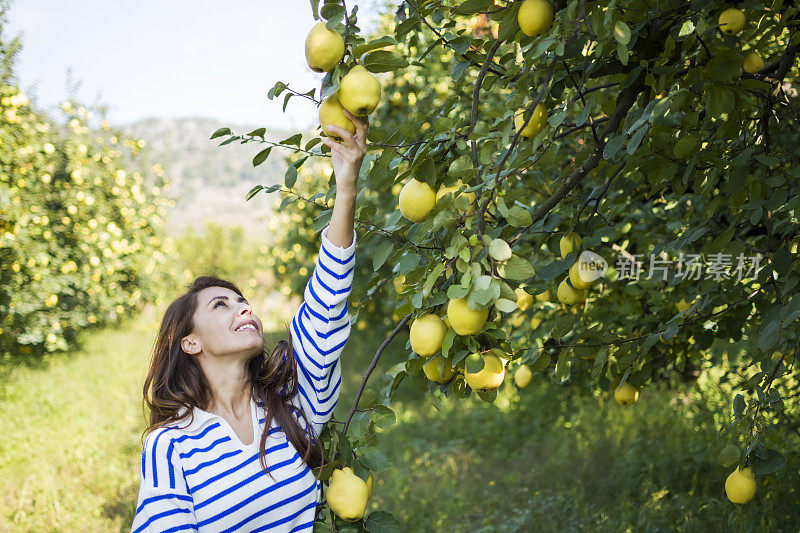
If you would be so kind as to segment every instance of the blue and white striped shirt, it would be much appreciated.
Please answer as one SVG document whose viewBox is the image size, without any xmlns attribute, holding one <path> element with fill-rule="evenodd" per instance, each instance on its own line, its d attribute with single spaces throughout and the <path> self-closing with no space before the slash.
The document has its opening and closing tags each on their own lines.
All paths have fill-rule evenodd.
<svg viewBox="0 0 800 533">
<path fill-rule="evenodd" d="M 266 444 L 266 460 L 273 477 L 263 472 L 259 461 L 258 448 L 265 423 L 265 410 L 251 398 L 251 417 L 255 437 L 251 445 L 244 445 L 224 418 L 194 407 L 194 421 L 186 427 L 186 420 L 153 430 L 146 438 L 142 451 L 140 486 L 132 532 L 164 532 L 194 530 L 201 532 L 253 531 L 312 531 L 316 505 L 321 501 L 321 485 L 273 418 Z M 291 400 L 307 415 L 317 436 L 331 416 L 339 396 L 341 381 L 340 355 L 351 332 L 347 300 L 351 290 L 355 259 L 355 230 L 352 244 L 346 248 L 337 247 L 327 240 L 327 226 L 321 233 L 321 244 L 314 270 L 304 290 L 304 300 L 291 321 L 293 346 L 298 368 L 299 393 Z M 305 422 L 298 416 L 302 428 Z"/>
</svg>

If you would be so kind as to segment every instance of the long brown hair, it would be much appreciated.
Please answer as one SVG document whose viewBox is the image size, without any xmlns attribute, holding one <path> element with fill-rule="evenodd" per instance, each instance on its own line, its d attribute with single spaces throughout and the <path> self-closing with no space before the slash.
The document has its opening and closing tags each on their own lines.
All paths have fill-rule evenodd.
<svg viewBox="0 0 800 533">
<path fill-rule="evenodd" d="M 187 288 L 187 292 L 174 300 L 166 309 L 154 344 L 150 366 L 143 386 L 144 410 L 149 410 L 149 425 L 143 433 L 142 438 L 158 427 L 183 420 L 187 416 L 179 417 L 178 412 L 184 405 L 192 414 L 194 405 L 205 411 L 211 400 L 211 389 L 201 368 L 195 359 L 181 349 L 180 340 L 194 330 L 193 316 L 198 305 L 197 293 L 208 287 L 217 286 L 227 288 L 242 296 L 241 291 L 231 282 L 212 276 L 199 276 Z M 323 465 L 323 457 L 311 424 L 303 411 L 289 402 L 298 392 L 298 376 L 292 341 L 291 328 L 287 326 L 287 338 L 280 340 L 269 355 L 264 351 L 247 362 L 247 383 L 251 389 L 252 397 L 266 409 L 265 426 L 260 442 L 259 453 L 262 469 L 270 475 L 265 456 L 266 441 L 273 417 L 305 463 L 314 468 Z M 295 412 L 305 420 L 307 429 L 301 428 Z"/>
</svg>

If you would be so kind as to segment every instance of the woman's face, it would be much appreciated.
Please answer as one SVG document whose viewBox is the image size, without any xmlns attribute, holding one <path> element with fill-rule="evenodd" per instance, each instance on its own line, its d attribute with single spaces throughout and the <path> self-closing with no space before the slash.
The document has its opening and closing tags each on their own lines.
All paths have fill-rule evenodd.
<svg viewBox="0 0 800 533">
<path fill-rule="evenodd" d="M 208 287 L 197 293 L 198 306 L 194 314 L 195 331 L 181 340 L 182 349 L 190 355 L 221 356 L 239 355 L 245 361 L 264 350 L 263 328 L 259 318 L 255 315 L 246 299 L 228 288 L 220 287 Z M 254 327 L 240 327 L 249 322 L 254 323 Z"/>
</svg>

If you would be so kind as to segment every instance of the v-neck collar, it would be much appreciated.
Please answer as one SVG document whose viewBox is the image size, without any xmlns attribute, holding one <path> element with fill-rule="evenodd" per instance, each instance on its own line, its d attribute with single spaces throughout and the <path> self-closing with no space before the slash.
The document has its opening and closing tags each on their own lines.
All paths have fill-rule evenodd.
<svg viewBox="0 0 800 533">
<path fill-rule="evenodd" d="M 256 445 L 258 441 L 260 427 L 259 406 L 251 395 L 250 400 L 251 423 L 253 430 L 254 439 L 252 443 L 248 445 L 243 444 L 229 423 L 222 416 L 203 410 L 196 406 L 193 407 L 193 411 L 190 422 L 184 426 L 183 418 L 188 412 L 187 406 L 182 406 L 178 411 L 178 416 L 181 420 L 176 427 L 187 432 L 194 432 L 199 430 L 212 421 L 218 421 L 220 425 L 226 432 L 236 445 L 242 448 L 249 448 Z"/>
</svg>

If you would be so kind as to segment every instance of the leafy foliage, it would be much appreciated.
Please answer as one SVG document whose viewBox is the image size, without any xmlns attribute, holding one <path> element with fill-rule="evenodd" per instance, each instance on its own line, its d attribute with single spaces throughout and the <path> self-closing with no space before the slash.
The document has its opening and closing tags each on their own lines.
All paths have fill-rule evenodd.
<svg viewBox="0 0 800 533">
<path fill-rule="evenodd" d="M 707 0 L 672 3 L 554 1 L 555 22 L 545 34 L 529 38 L 516 25 L 520 2 L 405 1 L 387 12 L 375 40 L 391 35 L 396 59 L 363 63 L 374 72 L 384 72 L 382 102 L 370 118 L 369 142 L 374 151 L 366 161 L 356 211 L 360 251 L 352 300 L 355 319 L 392 328 L 403 317 L 445 312 L 447 299 L 465 297 L 472 307 L 491 306 L 489 321 L 479 335 L 446 337 L 443 352 L 454 367 L 464 371 L 467 355 L 499 347 L 507 353 L 510 368 L 523 361 L 556 382 L 607 390 L 624 381 L 637 386 L 691 382 L 710 368 L 724 369 L 721 379 L 744 394 L 719 435 L 740 451 L 738 461 L 766 474 L 782 467 L 780 452 L 763 444 L 763 435 L 777 425 L 797 429 L 800 415 L 793 401 L 798 383 L 798 320 L 800 165 L 796 59 L 800 48 L 798 6 L 744 4 L 748 24 L 736 37 L 720 33 L 717 18 L 727 4 Z M 578 254 L 560 258 L 559 239 L 572 230 L 583 237 L 582 248 L 599 254 L 611 265 L 581 306 L 559 305 L 553 296 Z M 477 196 L 471 207 L 462 196 L 445 195 L 425 221 L 413 223 L 401 217 L 396 194 L 412 176 L 436 189 L 461 181 Z M 344 37 L 350 55 L 322 80 L 321 97 L 335 90 L 342 75 L 357 61 L 368 40 L 358 36 L 356 14 L 329 0 L 320 12 Z M 381 389 L 382 404 L 389 406 L 398 382 L 408 377 L 419 390 L 463 397 L 472 394 L 460 375 L 441 387 L 421 377 L 422 359 L 409 351 L 409 360 L 396 368 Z M 298 191 L 288 175 L 280 210 L 313 222 L 317 232 L 331 214 L 328 203 L 298 205 Z M 514 122 L 517 114 L 526 120 L 539 102 L 547 109 L 547 125 L 532 138 L 522 137 Z M 533 295 L 549 290 L 552 301 L 537 302 L 526 311 L 508 311 L 519 287 Z M 741 68 L 745 53 L 756 52 L 766 60 L 764 68 L 752 74 Z M 487 249 L 497 238 L 510 245 L 512 257 L 500 262 Z M 329 449 L 347 465 L 359 452 L 349 444 Z M 315 250 L 315 238 L 286 237 L 285 246 Z M 310 155 L 293 149 L 292 167 L 299 167 Z M 702 272 L 689 272 L 690 257 L 698 257 Z M 671 266 L 644 277 L 651 265 Z M 272 96 L 289 86 L 279 81 Z M 326 200 L 336 192 L 329 180 Z M 480 393 L 482 400 L 494 401 L 495 395 Z M 325 148 L 311 155 L 327 156 Z"/>
</svg>

